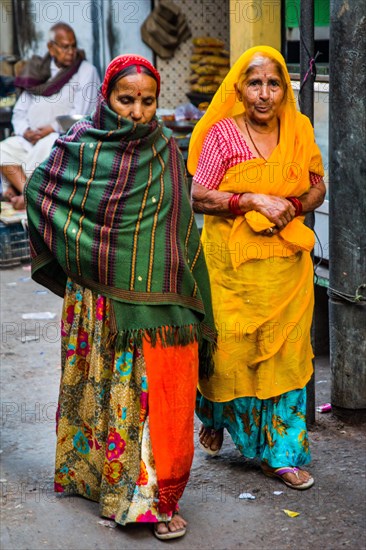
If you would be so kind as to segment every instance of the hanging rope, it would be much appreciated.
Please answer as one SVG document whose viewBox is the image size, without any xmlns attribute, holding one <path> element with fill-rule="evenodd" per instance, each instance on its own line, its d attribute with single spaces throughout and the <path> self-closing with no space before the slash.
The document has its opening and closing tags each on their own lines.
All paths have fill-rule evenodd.
<svg viewBox="0 0 366 550">
<path fill-rule="evenodd" d="M 337 301 L 343 301 L 356 304 L 365 305 L 366 301 L 366 283 L 358 285 L 354 294 L 349 294 L 342 291 L 337 290 L 328 286 L 328 290 L 327 291 L 329 298 L 333 299 Z M 317 263 L 314 266 L 314 280 L 315 284 L 318 284 L 319 278 L 317 271 L 323 260 L 323 248 L 320 241 L 319 237 L 316 232 L 313 228 L 318 244 L 320 251 L 320 256 Z"/>
<path fill-rule="evenodd" d="M 366 291 L 366 284 L 362 284 L 357 287 L 354 295 L 343 292 L 329 287 L 328 290 L 328 296 L 335 299 L 339 301 L 344 301 L 352 303 L 356 303 L 362 305 L 362 302 L 366 302 L 366 292 L 362 293 L 362 289 Z"/>
<path fill-rule="evenodd" d="M 318 51 L 315 55 L 314 57 L 310 57 L 309 60 L 308 69 L 304 76 L 304 77 L 300 85 L 299 93 L 298 95 L 298 99 L 300 108 L 301 110 L 301 101 L 303 88 L 310 74 L 313 78 L 313 81 L 315 81 L 317 73 L 316 62 L 317 57 L 322 53 Z"/>
<path fill-rule="evenodd" d="M 309 61 L 309 67 L 304 77 L 300 87 L 300 93 L 309 75 L 309 74 L 314 77 L 314 81 L 315 80 L 317 73 L 316 65 L 315 63 L 318 56 L 322 53 L 318 51 L 315 56 L 310 58 Z"/>
<path fill-rule="evenodd" d="M 309 76 L 313 76 L 313 81 L 315 81 L 317 73 L 316 61 L 318 57 L 323 53 L 318 51 L 313 58 L 303 38 L 302 33 L 300 27 L 300 41 L 307 54 L 309 60 L 308 63 L 308 68 L 301 83 L 300 82 L 300 87 L 298 97 L 299 104 L 301 111 L 301 95 L 305 84 Z"/>
</svg>

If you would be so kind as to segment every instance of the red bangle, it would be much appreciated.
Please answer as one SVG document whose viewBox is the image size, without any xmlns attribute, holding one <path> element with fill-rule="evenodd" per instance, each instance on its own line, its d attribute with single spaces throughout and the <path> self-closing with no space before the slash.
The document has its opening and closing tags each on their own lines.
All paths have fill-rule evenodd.
<svg viewBox="0 0 366 550">
<path fill-rule="evenodd" d="M 243 213 L 239 206 L 239 199 L 240 201 L 241 194 L 233 194 L 229 200 L 228 206 L 231 213 L 236 216 L 243 215 Z"/>
<path fill-rule="evenodd" d="M 301 201 L 296 197 L 291 196 L 285 198 L 290 202 L 291 202 L 295 209 L 295 216 L 300 216 L 302 213 L 303 209 Z"/>
</svg>

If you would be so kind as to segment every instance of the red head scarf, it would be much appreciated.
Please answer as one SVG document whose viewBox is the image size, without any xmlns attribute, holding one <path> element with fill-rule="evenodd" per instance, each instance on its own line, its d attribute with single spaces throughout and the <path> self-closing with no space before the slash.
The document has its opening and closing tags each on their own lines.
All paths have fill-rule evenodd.
<svg viewBox="0 0 366 550">
<path fill-rule="evenodd" d="M 125 68 L 132 66 L 137 66 L 137 71 L 140 72 L 138 67 L 143 66 L 150 70 L 155 77 L 157 82 L 157 97 L 159 96 L 160 90 L 160 75 L 156 68 L 146 59 L 138 55 L 132 54 L 122 55 L 118 56 L 112 60 L 107 68 L 102 86 L 102 94 L 105 99 L 107 99 L 107 92 L 110 80 L 114 77 L 113 76 Z"/>
</svg>

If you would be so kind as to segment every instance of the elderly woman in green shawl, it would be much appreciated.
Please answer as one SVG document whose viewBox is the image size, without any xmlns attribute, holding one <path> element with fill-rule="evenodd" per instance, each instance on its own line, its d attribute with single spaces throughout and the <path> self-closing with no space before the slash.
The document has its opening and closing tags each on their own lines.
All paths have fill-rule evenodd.
<svg viewBox="0 0 366 550">
<path fill-rule="evenodd" d="M 193 421 L 198 370 L 202 376 L 209 376 L 215 333 L 210 305 L 209 284 L 198 232 L 190 204 L 183 159 L 169 130 L 161 125 L 155 115 L 160 86 L 159 73 L 147 60 L 135 55 L 117 57 L 108 66 L 96 110 L 90 117 L 75 124 L 66 135 L 58 139 L 50 157 L 37 169 L 27 185 L 26 192 L 32 255 L 32 277 L 64 298 L 62 318 L 62 372 L 57 420 L 56 491 L 78 494 L 99 502 L 101 514 L 123 525 L 133 522 L 155 523 L 154 534 L 162 540 L 185 535 L 187 523 L 178 512 L 178 503 L 188 480 L 193 454 Z"/>
</svg>

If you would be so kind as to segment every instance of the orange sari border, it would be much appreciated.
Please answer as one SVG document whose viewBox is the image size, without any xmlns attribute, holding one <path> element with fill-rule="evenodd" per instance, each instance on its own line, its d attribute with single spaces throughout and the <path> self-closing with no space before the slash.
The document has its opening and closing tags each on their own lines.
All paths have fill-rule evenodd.
<svg viewBox="0 0 366 550">
<path fill-rule="evenodd" d="M 159 492 L 158 508 L 160 513 L 170 514 L 175 511 L 188 481 L 194 453 L 194 416 L 196 392 L 198 380 L 198 343 L 194 342 L 183 346 L 174 346 L 164 347 L 160 341 L 154 347 L 144 338 L 143 343 L 143 352 L 145 360 L 148 383 L 149 405 L 149 422 L 152 448 L 155 461 Z"/>
</svg>

